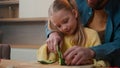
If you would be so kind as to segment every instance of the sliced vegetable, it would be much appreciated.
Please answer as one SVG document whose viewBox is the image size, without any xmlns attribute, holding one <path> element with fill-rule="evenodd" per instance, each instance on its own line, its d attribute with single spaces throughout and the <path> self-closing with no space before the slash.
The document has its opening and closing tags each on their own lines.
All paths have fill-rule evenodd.
<svg viewBox="0 0 120 68">
<path fill-rule="evenodd" d="M 62 53 L 59 46 L 57 44 L 56 47 L 59 59 L 59 64 L 61 65 L 65 65 L 65 61 L 62 57 Z"/>
<path fill-rule="evenodd" d="M 42 61 L 37 61 L 43 64 L 51 64 L 55 62 L 51 61 L 45 60 L 47 61 L 43 60 L 44 61 L 40 60 Z"/>
</svg>

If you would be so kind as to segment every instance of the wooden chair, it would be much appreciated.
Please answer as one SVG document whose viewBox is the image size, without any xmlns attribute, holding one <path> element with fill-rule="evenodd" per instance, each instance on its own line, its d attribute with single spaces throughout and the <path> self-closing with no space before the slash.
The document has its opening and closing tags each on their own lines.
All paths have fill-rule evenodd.
<svg viewBox="0 0 120 68">
<path fill-rule="evenodd" d="M 11 48 L 9 44 L 0 44 L 0 59 L 10 59 Z"/>
</svg>

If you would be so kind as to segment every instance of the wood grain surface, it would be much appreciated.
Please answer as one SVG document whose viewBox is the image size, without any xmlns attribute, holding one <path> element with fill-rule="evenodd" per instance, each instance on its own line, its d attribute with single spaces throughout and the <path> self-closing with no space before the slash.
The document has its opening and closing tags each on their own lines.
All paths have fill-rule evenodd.
<svg viewBox="0 0 120 68">
<path fill-rule="evenodd" d="M 93 65 L 88 65 L 74 66 L 62 66 L 57 63 L 51 64 L 41 64 L 38 62 L 26 62 L 13 60 L 4 60 L 2 59 L 0 63 L 0 68 L 93 68 Z"/>
</svg>

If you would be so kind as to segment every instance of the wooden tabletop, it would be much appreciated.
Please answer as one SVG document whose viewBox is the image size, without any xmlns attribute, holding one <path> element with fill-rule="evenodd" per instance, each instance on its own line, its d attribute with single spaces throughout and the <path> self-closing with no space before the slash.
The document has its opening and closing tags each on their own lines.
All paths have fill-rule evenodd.
<svg viewBox="0 0 120 68">
<path fill-rule="evenodd" d="M 93 65 L 89 65 L 77 66 L 62 66 L 57 63 L 53 64 L 41 64 L 38 62 L 26 62 L 13 60 L 4 60 L 2 59 L 0 63 L 0 68 L 93 68 Z"/>
</svg>

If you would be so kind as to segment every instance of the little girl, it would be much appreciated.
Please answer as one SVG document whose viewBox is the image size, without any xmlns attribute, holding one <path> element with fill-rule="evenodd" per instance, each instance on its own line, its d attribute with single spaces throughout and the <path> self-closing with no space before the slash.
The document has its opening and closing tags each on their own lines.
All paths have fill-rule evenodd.
<svg viewBox="0 0 120 68">
<path fill-rule="evenodd" d="M 95 46 L 100 44 L 100 40 L 98 36 L 97 32 L 91 29 L 83 27 L 81 23 L 80 19 L 79 15 L 80 16 L 75 6 L 70 5 L 68 1 L 66 0 L 55 0 L 52 4 L 49 9 L 49 16 L 48 23 L 48 27 L 50 30 L 58 32 L 63 38 L 63 46 L 61 50 L 61 51 L 63 55 L 65 51 L 70 48 L 74 46 L 86 47 L 90 47 Z M 52 63 L 57 61 L 58 59 L 57 53 L 53 53 L 48 50 L 47 44 L 45 44 L 41 46 L 38 51 L 37 55 L 38 61 L 40 61 L 42 63 Z M 90 64 L 94 62 L 90 59 L 86 60 L 83 64 Z M 66 63 L 68 64 L 66 65 L 72 65 L 71 63 L 65 62 Z M 105 66 L 104 62 L 102 62 L 101 65 L 104 66 Z M 95 62 L 94 64 L 96 64 Z"/>
</svg>

